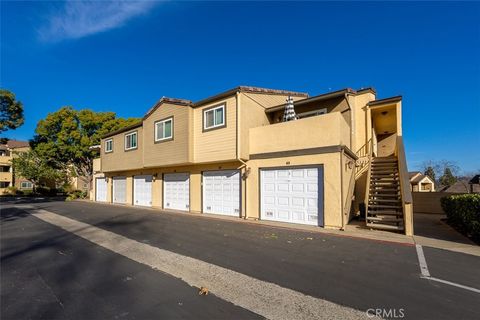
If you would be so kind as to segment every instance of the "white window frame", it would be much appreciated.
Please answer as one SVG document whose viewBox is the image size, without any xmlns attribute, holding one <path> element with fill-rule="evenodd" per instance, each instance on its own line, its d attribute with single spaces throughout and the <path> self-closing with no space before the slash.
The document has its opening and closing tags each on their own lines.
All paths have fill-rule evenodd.
<svg viewBox="0 0 480 320">
<path fill-rule="evenodd" d="M 173 133 L 174 127 L 173 117 L 171 117 L 155 122 L 154 135 L 154 141 L 156 142 L 173 139 Z M 165 136 L 165 124 L 163 127 L 163 131 L 164 137 L 159 139 L 157 138 L 158 136 L 158 125 L 162 123 L 164 124 L 168 122 L 171 122 L 171 129 L 170 136 L 166 137 Z"/>
<path fill-rule="evenodd" d="M 28 181 L 22 181 L 20 185 L 20 188 L 23 189 L 32 189 L 33 187 L 33 186 L 32 182 Z M 29 186 L 24 186 L 24 184 L 28 184 L 31 186 L 27 187 Z"/>
<path fill-rule="evenodd" d="M 311 111 L 300 113 L 297 114 L 297 118 L 299 119 L 308 117 L 321 115 L 326 114 L 327 114 L 327 108 L 321 108 L 323 109 L 319 109 Z"/>
<path fill-rule="evenodd" d="M 105 153 L 108 153 L 113 152 L 113 140 L 112 138 L 105 141 Z M 111 147 L 109 150 L 107 147 L 109 143 L 111 143 Z"/>
<path fill-rule="evenodd" d="M 205 130 L 213 129 L 219 127 L 225 126 L 225 104 L 223 104 L 216 107 L 210 108 L 203 111 L 204 129 Z M 218 124 L 215 124 L 216 120 L 215 122 L 216 109 L 217 111 L 218 109 L 222 109 L 223 110 L 222 115 L 222 123 Z M 213 123 L 215 123 L 211 126 L 207 126 L 207 113 L 210 113 L 208 112 L 213 112 Z"/>
<path fill-rule="evenodd" d="M 124 150 L 130 150 L 137 149 L 138 145 L 138 135 L 137 131 L 136 131 L 129 133 L 125 135 L 124 144 Z M 127 139 L 132 136 L 136 135 L 136 143 L 134 147 L 131 147 L 127 148 Z"/>
</svg>

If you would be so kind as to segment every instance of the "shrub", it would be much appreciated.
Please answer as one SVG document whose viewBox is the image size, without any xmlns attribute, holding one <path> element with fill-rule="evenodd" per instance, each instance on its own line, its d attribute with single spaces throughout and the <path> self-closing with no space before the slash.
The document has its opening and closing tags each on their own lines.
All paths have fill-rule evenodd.
<svg viewBox="0 0 480 320">
<path fill-rule="evenodd" d="M 83 199 L 87 197 L 87 192 L 85 191 L 79 190 L 75 190 L 73 191 L 68 193 L 68 195 L 66 199 L 68 201 L 76 199 Z"/>
<path fill-rule="evenodd" d="M 50 195 L 50 188 L 42 186 L 38 186 L 40 187 L 37 187 L 35 191 L 36 191 L 36 193 L 41 195 L 46 196 Z"/>
<path fill-rule="evenodd" d="M 456 228 L 470 237 L 476 242 L 480 242 L 480 194 L 464 194 L 460 195 L 454 195 L 441 198 L 441 204 L 442 208 L 446 214 L 449 223 Z"/>
<path fill-rule="evenodd" d="M 6 188 L 3 192 L 4 194 L 11 195 L 16 195 L 18 191 L 17 187 L 13 186 L 10 186 Z"/>
</svg>

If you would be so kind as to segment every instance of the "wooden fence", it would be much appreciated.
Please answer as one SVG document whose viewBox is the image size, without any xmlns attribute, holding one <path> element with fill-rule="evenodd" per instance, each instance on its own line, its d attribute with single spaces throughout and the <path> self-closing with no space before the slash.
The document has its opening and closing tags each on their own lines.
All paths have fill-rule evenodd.
<svg viewBox="0 0 480 320">
<path fill-rule="evenodd" d="M 458 195 L 458 193 L 438 192 L 412 192 L 413 202 L 413 211 L 416 213 L 425 213 L 442 214 L 444 213 L 441 207 L 440 200 L 443 197 L 451 195 Z"/>
</svg>

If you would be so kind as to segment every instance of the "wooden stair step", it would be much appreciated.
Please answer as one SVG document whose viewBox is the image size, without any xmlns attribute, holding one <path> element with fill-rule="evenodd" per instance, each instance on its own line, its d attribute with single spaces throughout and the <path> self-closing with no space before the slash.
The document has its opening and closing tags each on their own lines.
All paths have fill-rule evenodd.
<svg viewBox="0 0 480 320">
<path fill-rule="evenodd" d="M 378 175 L 382 176 L 389 175 L 397 175 L 398 173 L 397 171 L 389 170 L 372 170 L 371 175 Z"/>
<path fill-rule="evenodd" d="M 398 177 L 390 175 L 376 175 L 374 174 L 369 178 L 377 180 L 381 179 L 385 181 L 397 181 L 399 180 Z"/>
<path fill-rule="evenodd" d="M 373 195 L 375 194 L 370 194 L 369 196 L 369 200 L 376 200 L 381 199 L 390 200 L 401 201 L 401 198 L 396 194 L 379 194 Z"/>
<path fill-rule="evenodd" d="M 386 176 L 391 175 L 398 175 L 398 173 L 397 171 L 383 170 L 372 170 L 371 172 L 371 176 L 372 175 Z"/>
<path fill-rule="evenodd" d="M 381 217 L 368 217 L 365 219 L 372 221 L 380 221 L 397 222 L 403 222 L 403 218 L 399 218 L 391 216 L 385 216 Z"/>
<path fill-rule="evenodd" d="M 371 184 L 375 186 L 381 186 L 387 184 L 387 185 L 391 185 L 398 186 L 398 181 L 388 181 L 374 180 L 376 181 L 371 181 Z"/>
<path fill-rule="evenodd" d="M 384 159 L 374 158 L 372 162 L 373 163 L 377 164 L 378 163 L 396 163 L 399 161 L 395 158 L 389 159 Z"/>
<path fill-rule="evenodd" d="M 391 209 L 401 209 L 402 207 L 401 205 L 397 206 L 391 205 L 386 205 L 374 204 L 370 205 L 369 203 L 368 207 L 370 208 L 374 208 Z"/>
<path fill-rule="evenodd" d="M 371 210 L 366 213 L 369 215 L 388 215 L 403 216 L 403 212 L 389 210 L 385 210 L 371 211 Z"/>
<path fill-rule="evenodd" d="M 369 199 L 369 202 L 386 203 L 398 203 L 402 201 L 399 199 L 390 200 L 388 199 Z"/>
<path fill-rule="evenodd" d="M 367 223 L 367 226 L 373 228 L 386 230 L 390 230 L 403 231 L 404 229 L 403 225 L 399 226 L 390 225 L 386 224 L 374 223 Z"/>
</svg>

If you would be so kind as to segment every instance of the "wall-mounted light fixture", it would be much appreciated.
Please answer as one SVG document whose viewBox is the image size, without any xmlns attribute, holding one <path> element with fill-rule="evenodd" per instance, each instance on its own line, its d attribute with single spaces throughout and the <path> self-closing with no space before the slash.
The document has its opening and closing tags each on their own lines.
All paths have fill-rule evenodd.
<svg viewBox="0 0 480 320">
<path fill-rule="evenodd" d="M 251 168 L 249 167 L 248 166 L 242 176 L 242 177 L 245 181 L 248 177 L 251 171 Z"/>
<path fill-rule="evenodd" d="M 388 114 L 388 111 L 384 111 L 380 113 L 385 116 L 386 115 Z"/>
<path fill-rule="evenodd" d="M 352 169 L 354 165 L 354 162 L 350 160 L 350 162 L 349 160 L 347 164 L 349 169 Z"/>
</svg>

